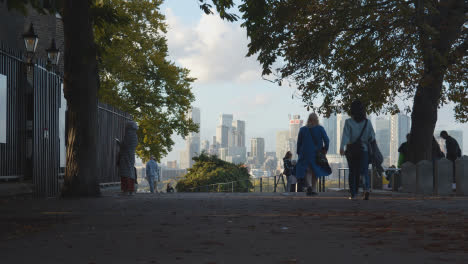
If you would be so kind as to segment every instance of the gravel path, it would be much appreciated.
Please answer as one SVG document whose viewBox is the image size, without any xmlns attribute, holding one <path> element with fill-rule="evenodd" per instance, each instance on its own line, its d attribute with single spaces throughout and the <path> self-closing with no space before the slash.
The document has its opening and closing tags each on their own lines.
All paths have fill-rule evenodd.
<svg viewBox="0 0 468 264">
<path fill-rule="evenodd" d="M 186 194 L 159 195 L 139 194 L 129 198 L 108 193 L 100 198 L 69 200 L 0 199 L 0 263 L 82 263 L 86 264 L 119 263 L 240 263 L 282 263 L 287 264 L 308 263 L 468 263 L 468 198 L 430 198 L 424 199 L 408 196 L 373 195 L 369 201 L 348 201 L 343 193 L 327 193 L 311 199 L 300 194 L 293 196 L 283 196 L 279 194 Z"/>
</svg>

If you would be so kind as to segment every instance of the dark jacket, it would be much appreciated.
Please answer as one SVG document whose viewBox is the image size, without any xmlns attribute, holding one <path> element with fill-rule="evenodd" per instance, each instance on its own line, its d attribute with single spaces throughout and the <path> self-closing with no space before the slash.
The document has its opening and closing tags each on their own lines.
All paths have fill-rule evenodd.
<svg viewBox="0 0 468 264">
<path fill-rule="evenodd" d="M 458 158 L 461 157 L 461 151 L 460 147 L 458 143 L 453 137 L 449 136 L 448 136 L 445 143 L 446 144 L 447 154 L 447 159 L 454 161 Z"/>
<path fill-rule="evenodd" d="M 289 176 L 293 174 L 294 166 L 292 164 L 291 159 L 283 158 L 284 168 L 283 174 L 287 176 Z"/>
</svg>

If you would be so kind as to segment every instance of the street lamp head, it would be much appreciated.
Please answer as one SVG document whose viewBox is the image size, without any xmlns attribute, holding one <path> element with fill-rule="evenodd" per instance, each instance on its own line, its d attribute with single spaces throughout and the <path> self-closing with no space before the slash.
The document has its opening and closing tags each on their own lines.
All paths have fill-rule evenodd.
<svg viewBox="0 0 468 264">
<path fill-rule="evenodd" d="M 60 56 L 60 52 L 56 47 L 55 39 L 52 39 L 51 46 L 47 49 L 46 50 L 48 58 L 52 65 L 58 65 L 59 60 Z"/>
<path fill-rule="evenodd" d="M 25 43 L 26 51 L 30 53 L 34 53 L 36 49 L 38 41 L 38 36 L 35 34 L 32 22 L 28 31 L 29 32 L 27 32 L 23 34 L 23 38 Z"/>
</svg>

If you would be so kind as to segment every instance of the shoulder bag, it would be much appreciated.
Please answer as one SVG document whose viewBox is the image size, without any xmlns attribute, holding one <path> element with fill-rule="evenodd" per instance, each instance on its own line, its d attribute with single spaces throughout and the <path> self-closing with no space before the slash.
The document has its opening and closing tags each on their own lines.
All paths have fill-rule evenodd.
<svg viewBox="0 0 468 264">
<path fill-rule="evenodd" d="M 315 160 L 316 164 L 322 168 L 328 170 L 326 171 L 331 171 L 331 167 L 330 166 L 327 158 L 326 155 L 323 150 L 323 146 L 317 142 L 316 138 L 314 137 L 312 133 L 311 128 L 309 128 L 310 136 L 311 134 L 312 139 L 316 145 L 316 146 L 320 148 L 316 151 L 316 158 Z"/>
<path fill-rule="evenodd" d="M 349 160 L 353 160 L 360 159 L 364 150 L 362 143 L 361 138 L 367 126 L 368 120 L 367 118 L 364 125 L 364 126 L 362 129 L 360 134 L 356 141 L 347 145 L 345 154 L 347 159 Z"/>
</svg>

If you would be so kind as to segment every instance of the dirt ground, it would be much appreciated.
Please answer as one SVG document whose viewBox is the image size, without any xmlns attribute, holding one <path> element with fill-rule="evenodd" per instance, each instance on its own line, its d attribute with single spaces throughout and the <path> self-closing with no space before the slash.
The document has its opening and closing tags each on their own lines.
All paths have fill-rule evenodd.
<svg viewBox="0 0 468 264">
<path fill-rule="evenodd" d="M 322 193 L 317 197 L 305 197 L 303 193 L 292 196 L 283 196 L 279 194 L 229 194 L 177 193 L 160 195 L 138 194 L 132 197 L 124 197 L 113 194 L 106 194 L 99 198 L 68 200 L 53 199 L 41 200 L 2 198 L 0 202 L 0 264 L 25 263 L 82 263 L 86 264 L 119 263 L 200 263 L 205 264 L 238 263 L 281 263 L 285 264 L 308 263 L 468 263 L 468 198 L 421 198 L 406 196 L 373 195 L 369 201 L 348 201 L 344 193 Z"/>
</svg>

